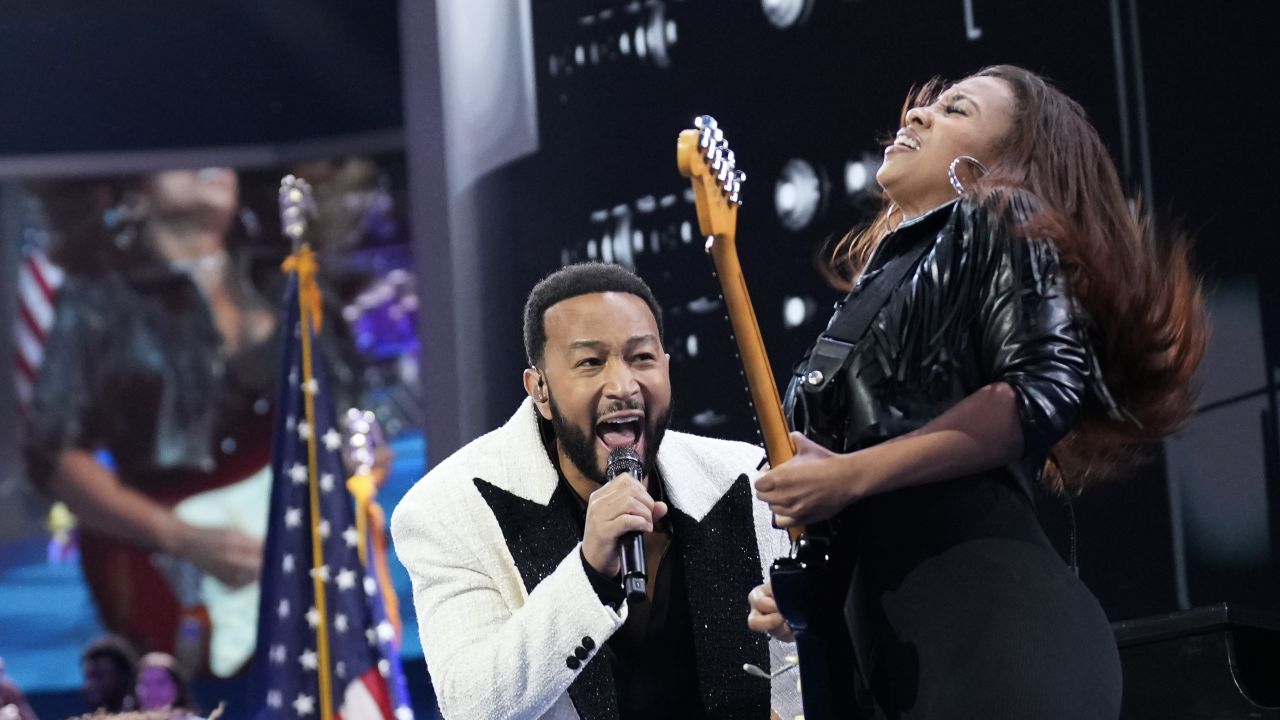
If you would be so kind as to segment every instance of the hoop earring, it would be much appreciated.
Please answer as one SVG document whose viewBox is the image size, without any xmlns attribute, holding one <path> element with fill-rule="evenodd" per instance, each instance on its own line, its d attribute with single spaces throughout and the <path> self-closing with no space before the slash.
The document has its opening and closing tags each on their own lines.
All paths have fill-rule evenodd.
<svg viewBox="0 0 1280 720">
<path fill-rule="evenodd" d="M 957 165 L 962 160 L 966 161 L 970 163 L 980 170 L 983 175 L 987 174 L 987 169 L 982 163 L 972 156 L 964 155 L 960 155 L 953 159 L 949 165 L 948 170 L 948 177 L 951 185 L 956 190 L 957 194 L 962 196 L 966 193 L 965 189 L 960 181 L 956 172 Z"/>
</svg>

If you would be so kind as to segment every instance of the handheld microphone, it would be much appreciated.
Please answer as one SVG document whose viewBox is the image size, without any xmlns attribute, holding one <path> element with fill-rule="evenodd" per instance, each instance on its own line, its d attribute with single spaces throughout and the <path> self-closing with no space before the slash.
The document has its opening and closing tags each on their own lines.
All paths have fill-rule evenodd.
<svg viewBox="0 0 1280 720">
<path fill-rule="evenodd" d="M 644 539 L 640 531 L 624 533 L 619 540 L 619 545 L 623 587 L 628 600 L 646 598 L 647 582 L 647 574 Z M 628 473 L 638 481 L 643 483 L 644 473 L 643 463 L 634 446 L 622 446 L 611 451 L 606 466 L 606 481 L 612 481 L 617 475 Z"/>
</svg>

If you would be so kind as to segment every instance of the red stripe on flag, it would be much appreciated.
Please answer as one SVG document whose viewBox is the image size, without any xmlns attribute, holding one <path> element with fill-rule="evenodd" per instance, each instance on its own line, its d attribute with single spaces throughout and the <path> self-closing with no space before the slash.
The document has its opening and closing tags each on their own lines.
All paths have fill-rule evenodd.
<svg viewBox="0 0 1280 720">
<path fill-rule="evenodd" d="M 46 333 L 30 310 L 30 308 L 24 299 L 19 305 L 20 314 L 23 322 L 27 327 L 38 342 L 42 345 L 46 342 Z"/>
<path fill-rule="evenodd" d="M 26 261 L 29 271 L 48 301 L 52 302 L 54 295 L 54 291 L 44 274 L 39 262 L 38 263 L 34 255 L 28 257 Z"/>
<path fill-rule="evenodd" d="M 29 381 L 34 382 L 36 378 L 36 371 L 21 352 L 16 352 L 14 355 L 15 366 L 19 373 Z"/>
</svg>

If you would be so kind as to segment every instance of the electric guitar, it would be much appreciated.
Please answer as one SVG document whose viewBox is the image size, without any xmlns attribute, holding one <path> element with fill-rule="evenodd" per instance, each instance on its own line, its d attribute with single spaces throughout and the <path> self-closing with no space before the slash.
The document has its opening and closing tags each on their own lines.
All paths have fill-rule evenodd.
<svg viewBox="0 0 1280 720">
<path fill-rule="evenodd" d="M 791 459 L 795 451 L 736 250 L 736 220 L 745 174 L 737 169 L 735 157 L 715 119 L 705 115 L 695 119 L 695 128 L 680 132 L 677 145 L 678 170 L 691 180 L 701 233 L 707 237 L 706 250 L 713 260 L 770 465 L 776 467 Z M 841 611 L 847 579 L 828 575 L 829 539 L 800 526 L 788 529 L 792 542 L 791 556 L 774 561 L 770 573 L 773 592 L 780 611 L 796 635 L 805 720 L 827 720 L 854 716 L 851 693 L 846 690 L 837 697 L 836 688 L 846 689 L 852 684 L 851 668 L 841 668 L 851 656 Z M 835 670 L 850 673 L 843 678 L 832 675 Z"/>
</svg>

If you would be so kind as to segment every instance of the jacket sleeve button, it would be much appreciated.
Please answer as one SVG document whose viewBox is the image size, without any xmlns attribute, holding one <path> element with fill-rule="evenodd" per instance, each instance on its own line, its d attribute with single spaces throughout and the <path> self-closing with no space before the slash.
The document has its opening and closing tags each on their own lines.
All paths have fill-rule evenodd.
<svg viewBox="0 0 1280 720">
<path fill-rule="evenodd" d="M 573 670 L 577 670 L 581 666 L 581 662 L 578 657 L 574 656 L 569 656 L 566 660 L 566 664 L 569 669 Z"/>
<path fill-rule="evenodd" d="M 595 648 L 595 643 L 593 639 L 589 636 L 584 636 L 581 642 L 581 646 L 590 651 Z"/>
<path fill-rule="evenodd" d="M 575 657 L 580 660 L 585 660 L 589 657 L 589 652 L 585 648 L 581 647 L 577 647 L 574 651 Z"/>
</svg>

